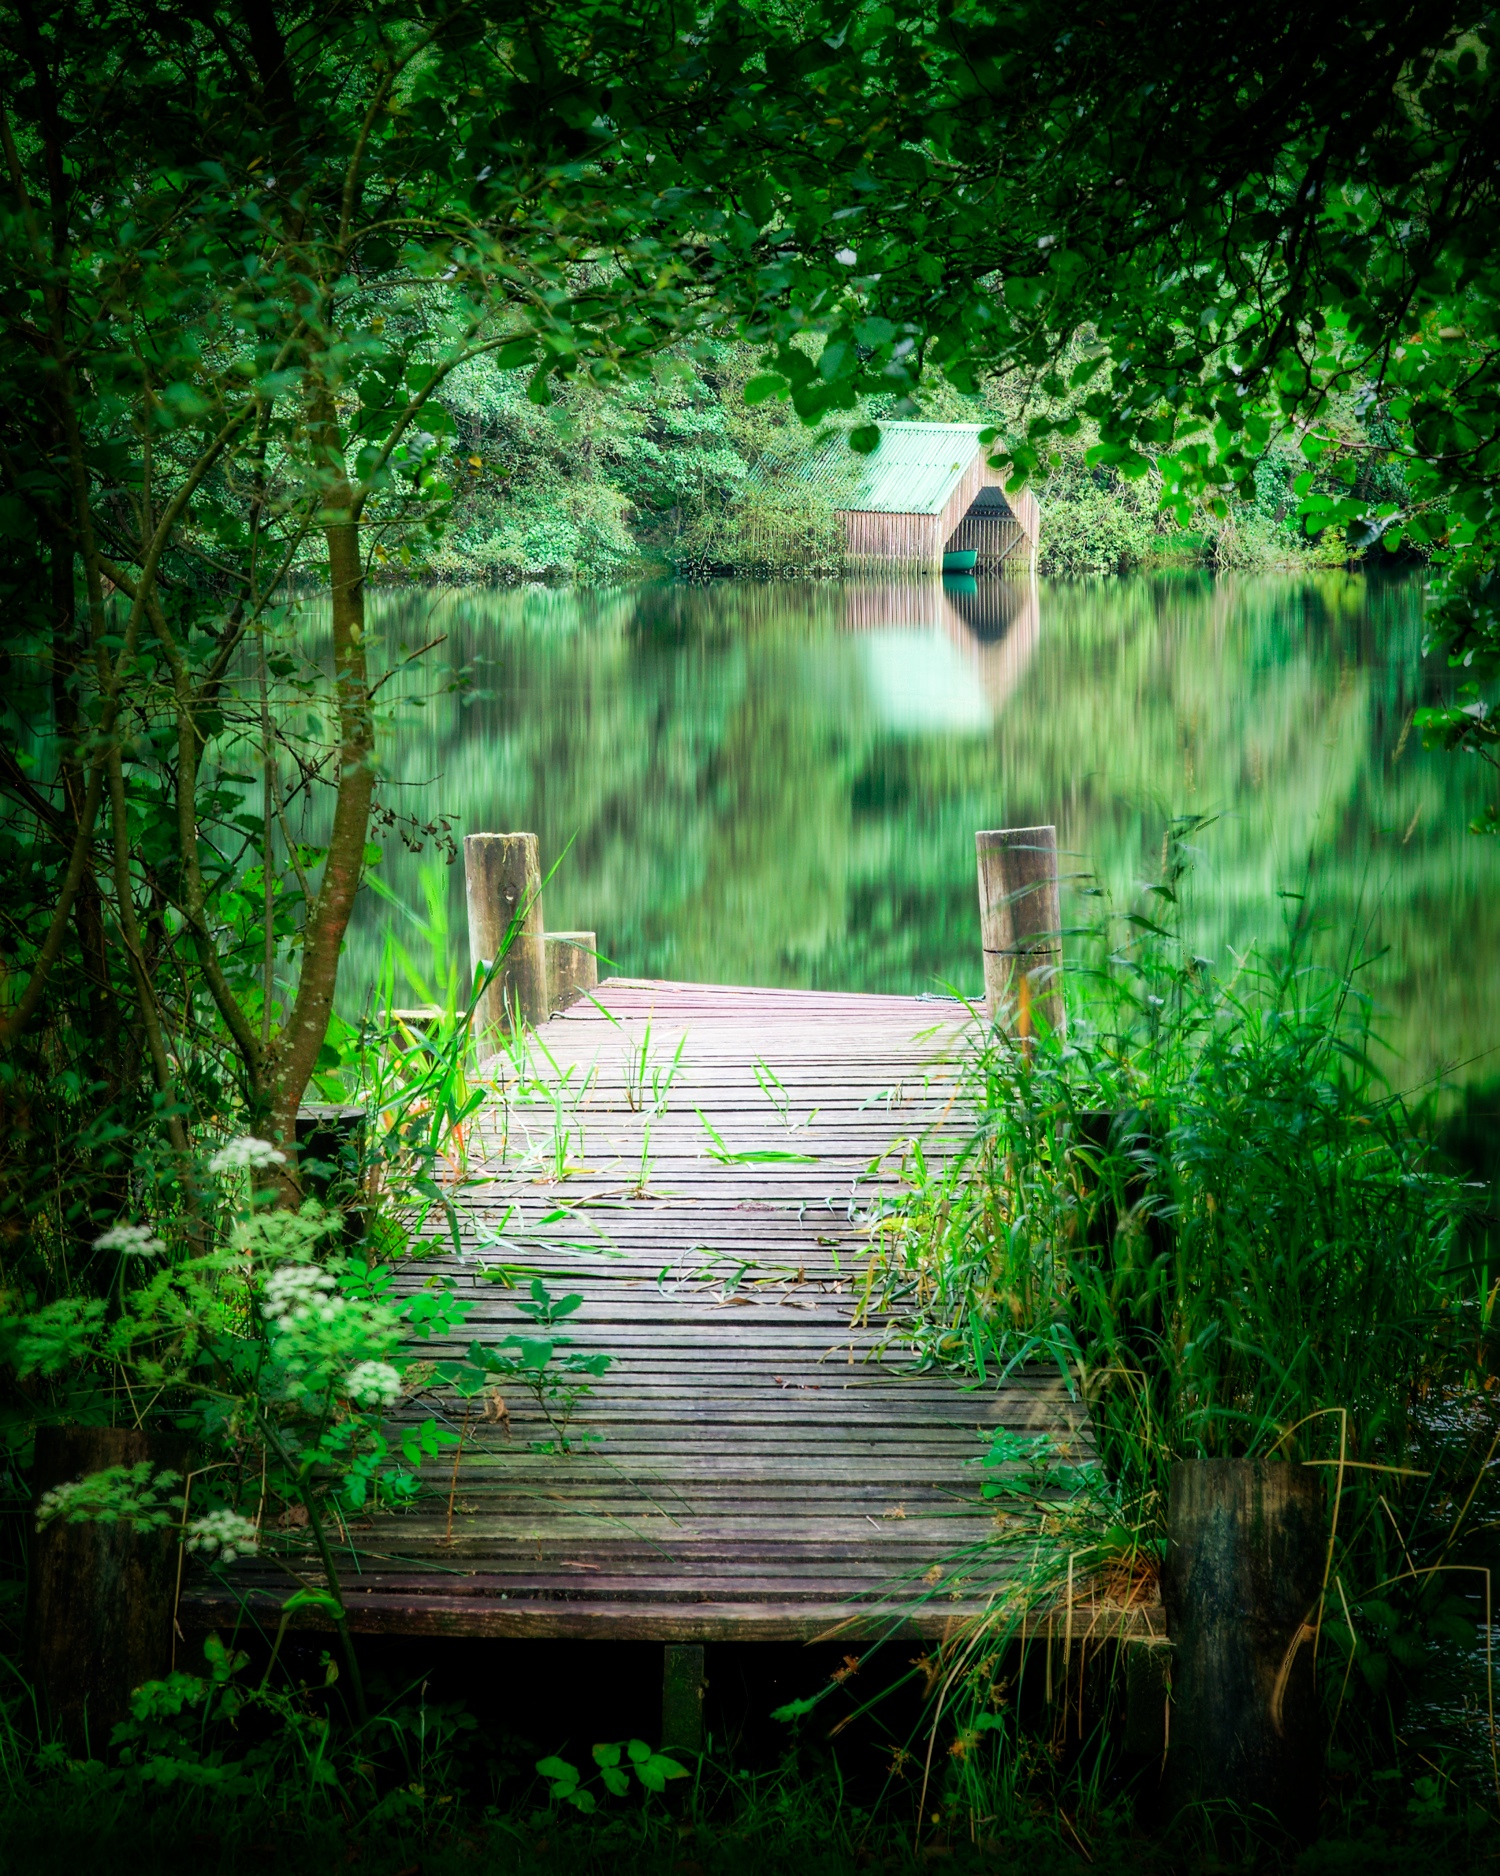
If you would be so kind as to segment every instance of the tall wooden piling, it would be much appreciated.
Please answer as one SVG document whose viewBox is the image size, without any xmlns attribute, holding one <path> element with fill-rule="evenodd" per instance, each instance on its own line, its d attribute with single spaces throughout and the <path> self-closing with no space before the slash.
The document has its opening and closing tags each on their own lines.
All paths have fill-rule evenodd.
<svg viewBox="0 0 1500 1876">
<path fill-rule="evenodd" d="M 1024 1041 L 1034 1033 L 1039 1018 L 1053 1032 L 1062 1033 L 1065 1021 L 1062 987 L 1062 949 L 1056 830 L 1054 826 L 976 832 L 986 1006 L 992 1021 L 1000 1020 Z"/>
<path fill-rule="evenodd" d="M 464 849 L 471 967 L 488 970 L 498 957 L 504 959 L 477 1011 L 481 1032 L 513 1031 L 520 1021 L 535 1025 L 544 1022 L 549 1014 L 537 836 L 530 833 L 493 834 L 483 833 L 465 836 Z"/>
<path fill-rule="evenodd" d="M 103 1758 L 113 1724 L 127 1713 L 130 1694 L 146 1680 L 164 1679 L 171 1670 L 174 1612 L 178 1575 L 177 1530 L 169 1528 L 138 1532 L 121 1522 L 55 1520 L 33 1534 L 24 1649 L 27 1673 L 44 1703 L 47 1716 L 74 1752 Z M 53 1488 L 111 1467 L 142 1463 L 186 1474 L 187 1440 L 130 1429 L 45 1427 L 37 1432 L 32 1478 L 35 1502 Z"/>
<path fill-rule="evenodd" d="M 596 933 L 583 931 L 545 933 L 545 945 L 549 1014 L 559 1013 L 580 997 L 588 994 L 598 987 L 597 950 Z"/>
<path fill-rule="evenodd" d="M 1292 1464 L 1244 1459 L 1179 1460 L 1171 1474 L 1163 1593 L 1173 1653 L 1167 1792 L 1174 1810 L 1196 1803 L 1229 1804 L 1247 1814 L 1269 1819 L 1304 1841 L 1315 1833 L 1323 1749 L 1322 1729 L 1313 1673 L 1312 1622 L 1321 1587 L 1326 1539 L 1322 1484 L 1315 1471 Z"/>
</svg>

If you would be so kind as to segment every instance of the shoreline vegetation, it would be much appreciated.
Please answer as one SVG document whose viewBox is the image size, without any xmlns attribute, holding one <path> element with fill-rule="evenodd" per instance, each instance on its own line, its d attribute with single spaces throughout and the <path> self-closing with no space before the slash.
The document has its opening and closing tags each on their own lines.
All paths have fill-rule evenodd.
<svg viewBox="0 0 1500 1876">
<path fill-rule="evenodd" d="M 484 358 L 456 372 L 439 401 L 452 424 L 450 485 L 455 495 L 445 526 L 391 550 L 378 543 L 370 573 L 380 583 L 423 578 L 447 584 L 549 582 L 601 585 L 648 577 L 841 577 L 846 567 L 833 502 L 803 482 L 801 468 L 835 430 L 808 427 L 784 404 L 745 401 L 757 359 L 750 345 L 721 343 L 662 361 L 651 379 L 608 388 L 578 382 L 558 386 L 545 406 L 531 400 L 526 371 L 501 371 Z M 1188 527 L 1162 505 L 1159 471 L 1132 480 L 1098 460 L 1094 428 L 1079 417 L 1076 433 L 1060 439 L 1056 466 L 1034 487 L 1044 514 L 1036 571 L 1044 577 L 1099 577 L 1168 569 L 1297 570 L 1391 561 L 1382 549 L 1355 555 L 1339 529 L 1308 534 L 1295 484 L 1308 468 L 1292 436 L 1270 446 L 1256 467 L 1253 500 L 1233 503 L 1224 519 L 1205 511 Z M 998 381 L 977 398 L 935 385 L 922 413 L 930 421 L 992 422 L 1011 429 L 1037 408 L 1065 422 L 1078 416 Z M 1371 501 L 1401 494 L 1400 468 L 1380 464 L 1365 471 Z M 1352 444 L 1380 443 L 1352 405 L 1338 417 Z M 877 398 L 852 415 L 877 422 L 894 400 Z"/>
</svg>

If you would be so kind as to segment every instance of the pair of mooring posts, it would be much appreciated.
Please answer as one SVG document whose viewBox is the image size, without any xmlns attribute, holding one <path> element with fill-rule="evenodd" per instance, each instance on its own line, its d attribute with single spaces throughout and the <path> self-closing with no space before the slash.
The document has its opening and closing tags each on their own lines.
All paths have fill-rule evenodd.
<svg viewBox="0 0 1500 1876">
<path fill-rule="evenodd" d="M 1267 1819 L 1303 1841 L 1315 1834 L 1324 1746 L 1314 1669 L 1327 1554 L 1323 1485 L 1316 1470 L 1284 1461 L 1224 1458 L 1178 1460 L 1172 1468 L 1167 1513 L 1168 1551 L 1161 1580 L 1168 1642 L 1135 1646 L 1127 1666 L 1127 1744 L 1139 1762 L 1155 1760 L 1165 1774 L 1161 1791 L 1172 1812 L 1197 1803 Z M 1062 926 L 1055 826 L 988 831 L 976 834 L 986 1007 L 994 1028 L 1029 1050 L 1040 1028 L 1062 1037 L 1066 1021 L 1062 990 Z"/>
</svg>

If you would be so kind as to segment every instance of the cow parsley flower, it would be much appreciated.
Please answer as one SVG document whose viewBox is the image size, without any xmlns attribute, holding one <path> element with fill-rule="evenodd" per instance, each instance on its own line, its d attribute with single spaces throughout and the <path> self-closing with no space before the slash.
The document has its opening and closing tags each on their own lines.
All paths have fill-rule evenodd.
<svg viewBox="0 0 1500 1876">
<path fill-rule="evenodd" d="M 398 1370 L 389 1364 L 375 1359 L 359 1362 L 348 1374 L 345 1384 L 346 1393 L 359 1404 L 369 1407 L 382 1407 L 394 1405 L 401 1395 L 402 1378 Z"/>
<path fill-rule="evenodd" d="M 94 1241 L 94 1249 L 102 1251 L 115 1251 L 125 1256 L 155 1256 L 163 1254 L 166 1248 L 163 1240 L 153 1235 L 148 1227 L 121 1222 L 110 1228 Z"/>
<path fill-rule="evenodd" d="M 342 1311 L 344 1298 L 330 1293 L 335 1290 L 335 1280 L 328 1272 L 312 1265 L 292 1264 L 274 1269 L 266 1279 L 261 1301 L 262 1314 L 268 1321 L 286 1323 L 314 1320 L 330 1321 Z"/>
<path fill-rule="evenodd" d="M 188 1550 L 218 1557 L 221 1562 L 232 1564 L 240 1555 L 256 1555 L 258 1541 L 256 1526 L 250 1521 L 234 1511 L 218 1510 L 197 1518 L 188 1525 L 184 1543 Z"/>
<path fill-rule="evenodd" d="M 286 1155 L 268 1142 L 254 1137 L 247 1136 L 230 1140 L 211 1157 L 208 1167 L 213 1174 L 220 1175 L 249 1170 L 261 1170 L 286 1163 Z"/>
</svg>

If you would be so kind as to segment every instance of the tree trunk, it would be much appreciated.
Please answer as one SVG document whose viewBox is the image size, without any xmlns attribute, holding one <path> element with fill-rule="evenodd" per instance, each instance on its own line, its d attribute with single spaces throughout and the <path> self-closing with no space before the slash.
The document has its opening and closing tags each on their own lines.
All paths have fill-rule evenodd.
<svg viewBox="0 0 1500 1876">
<path fill-rule="evenodd" d="M 1162 1587 L 1173 1650 L 1168 1789 L 1174 1810 L 1196 1803 L 1232 1805 L 1243 1813 L 1268 1816 L 1304 1842 L 1315 1833 L 1324 1742 L 1314 1681 L 1311 1627 L 1321 1588 L 1326 1536 L 1321 1482 L 1314 1472 L 1289 1463 L 1241 1459 L 1180 1460 L 1172 1469 L 1168 1519 L 1169 1551 Z"/>
<path fill-rule="evenodd" d="M 113 1724 L 127 1713 L 131 1693 L 144 1682 L 170 1673 L 178 1568 L 177 1532 L 171 1527 L 139 1534 L 123 1524 L 92 1521 L 70 1524 L 58 1520 L 33 1534 L 25 1638 L 26 1670 L 43 1704 L 43 1711 L 74 1753 L 103 1758 Z M 186 1440 L 129 1429 L 44 1427 L 37 1434 L 33 1478 L 35 1500 L 51 1488 L 109 1467 L 149 1461 L 154 1467 L 186 1472 Z"/>
<path fill-rule="evenodd" d="M 364 592 L 359 523 L 352 510 L 352 494 L 341 476 L 327 503 L 334 517 L 324 526 L 330 565 L 334 668 L 340 735 L 339 780 L 322 881 L 305 927 L 298 987 L 286 1029 L 276 1049 L 269 1083 L 270 1135 L 283 1149 L 295 1150 L 297 1113 L 326 1036 L 332 1012 L 342 945 L 362 877 L 374 779 L 374 733 L 365 642 Z M 327 445 L 330 460 L 342 462 L 331 439 Z"/>
</svg>

